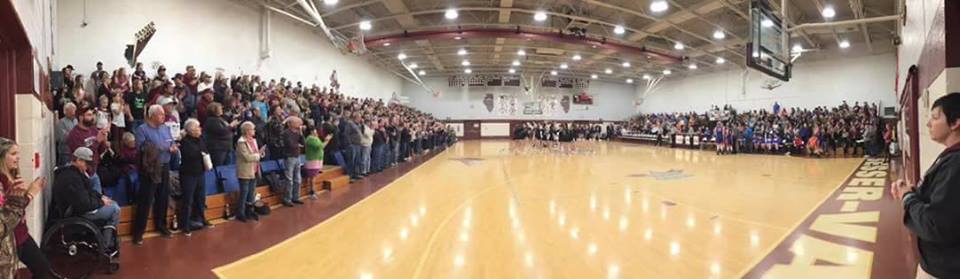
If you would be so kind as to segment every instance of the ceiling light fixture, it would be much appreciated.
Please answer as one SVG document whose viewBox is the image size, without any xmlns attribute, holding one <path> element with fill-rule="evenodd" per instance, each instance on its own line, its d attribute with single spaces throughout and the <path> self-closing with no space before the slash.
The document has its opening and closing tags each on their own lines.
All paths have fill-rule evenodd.
<svg viewBox="0 0 960 279">
<path fill-rule="evenodd" d="M 626 79 L 626 83 L 631 84 L 635 81 L 631 78 L 627 78 L 629 79 Z"/>
<path fill-rule="evenodd" d="M 323 3 L 328 6 L 332 6 L 337 4 L 340 1 L 336 0 L 324 0 Z"/>
<path fill-rule="evenodd" d="M 421 70 L 417 73 L 421 76 L 427 75 L 425 74 L 427 73 L 423 70 Z"/>
<path fill-rule="evenodd" d="M 457 10 L 453 9 L 447 9 L 444 15 L 445 15 L 445 18 L 448 19 L 452 20 L 458 18 L 459 15 L 458 14 Z"/>
<path fill-rule="evenodd" d="M 513 66 L 520 66 L 521 64 L 518 60 L 514 60 L 512 63 Z"/>
<path fill-rule="evenodd" d="M 713 38 L 720 40 L 724 39 L 726 38 L 726 34 L 722 31 L 720 30 L 718 30 L 713 33 Z"/>
<path fill-rule="evenodd" d="M 836 16 L 836 12 L 834 8 L 831 6 L 826 6 L 822 11 L 822 16 L 827 19 L 830 19 Z"/>
<path fill-rule="evenodd" d="M 562 69 L 566 69 L 568 68 L 568 64 L 564 64 L 566 63 L 560 65 L 561 70 Z"/>
<path fill-rule="evenodd" d="M 653 12 L 657 12 L 657 13 L 666 11 L 669 7 L 668 3 L 666 1 L 662 0 L 657 0 L 659 1 L 655 1 L 650 4 L 650 10 Z"/>
<path fill-rule="evenodd" d="M 554 70 L 553 70 L 549 73 L 554 76 L 558 75 L 558 72 Z"/>
<path fill-rule="evenodd" d="M 668 75 L 672 74 L 672 71 L 668 69 L 667 69 L 662 72 L 664 75 Z"/>
<path fill-rule="evenodd" d="M 573 60 L 578 61 L 582 59 L 581 55 L 577 54 L 578 55 L 574 55 L 572 58 Z"/>
<path fill-rule="evenodd" d="M 526 54 L 527 53 L 523 50 L 518 50 L 517 55 L 521 56 L 525 56 Z"/>
<path fill-rule="evenodd" d="M 458 50 L 457 54 L 461 56 L 467 55 L 468 54 L 467 50 L 463 49 L 459 49 L 461 50 Z"/>
<path fill-rule="evenodd" d="M 465 68 L 464 73 L 469 74 L 473 73 L 472 72 L 472 70 L 470 69 L 466 69 Z"/>
<path fill-rule="evenodd" d="M 535 13 L 534 18 L 537 21 L 544 21 L 547 19 L 547 15 L 546 12 L 542 11 L 539 11 Z"/>
<path fill-rule="evenodd" d="M 624 27 L 620 25 L 616 25 L 614 28 L 613 32 L 618 35 L 624 34 L 626 30 L 625 29 Z"/>
<path fill-rule="evenodd" d="M 839 42 L 839 47 L 845 49 L 850 47 L 850 42 L 847 40 L 841 40 L 843 41 Z"/>
<path fill-rule="evenodd" d="M 685 45 L 683 43 L 677 42 L 676 42 L 674 46 L 674 49 L 679 50 L 683 50 L 685 49 Z"/>
<path fill-rule="evenodd" d="M 631 64 L 628 62 L 624 62 L 620 65 L 622 65 L 622 67 L 627 68 L 631 67 Z"/>
<path fill-rule="evenodd" d="M 400 60 L 403 60 L 407 58 L 407 55 L 403 53 L 399 53 L 401 54 L 398 54 L 397 58 Z"/>
<path fill-rule="evenodd" d="M 469 66 L 472 64 L 467 60 L 463 60 L 461 64 L 463 66 Z"/>
<path fill-rule="evenodd" d="M 691 64 L 687 67 L 691 70 L 695 70 L 698 69 L 698 65 L 696 64 Z"/>
<path fill-rule="evenodd" d="M 507 71 L 511 74 L 517 73 L 516 72 L 516 70 L 512 68 L 511 68 Z"/>
<path fill-rule="evenodd" d="M 461 36 L 457 36 L 453 38 L 456 40 L 462 40 L 462 37 Z"/>
<path fill-rule="evenodd" d="M 414 69 L 418 68 L 419 67 L 417 63 L 413 63 L 409 65 L 409 68 Z"/>
<path fill-rule="evenodd" d="M 716 59 L 716 63 L 718 64 L 722 64 L 726 63 L 726 60 L 722 57 L 720 57 Z"/>
<path fill-rule="evenodd" d="M 598 79 L 598 75 L 596 74 L 591 74 L 591 79 Z"/>
<path fill-rule="evenodd" d="M 391 45 L 391 43 L 384 43 L 383 46 L 387 47 Z"/>
<path fill-rule="evenodd" d="M 652 79 L 652 76 L 648 74 L 645 74 L 641 77 L 645 80 L 649 80 Z"/>
<path fill-rule="evenodd" d="M 369 20 L 365 20 L 360 22 L 359 27 L 360 29 L 365 31 L 370 30 L 372 29 L 372 25 L 370 21 Z"/>
<path fill-rule="evenodd" d="M 801 44 L 797 44 L 793 46 L 792 50 L 794 53 L 798 53 L 803 52 L 804 49 L 803 48 Z"/>
<path fill-rule="evenodd" d="M 772 20 L 768 19 L 763 19 L 761 22 L 761 26 L 765 28 L 769 28 L 773 26 L 774 24 Z"/>
<path fill-rule="evenodd" d="M 612 74 L 613 70 L 612 72 L 612 69 L 608 68 L 604 70 L 605 74 Z"/>
</svg>

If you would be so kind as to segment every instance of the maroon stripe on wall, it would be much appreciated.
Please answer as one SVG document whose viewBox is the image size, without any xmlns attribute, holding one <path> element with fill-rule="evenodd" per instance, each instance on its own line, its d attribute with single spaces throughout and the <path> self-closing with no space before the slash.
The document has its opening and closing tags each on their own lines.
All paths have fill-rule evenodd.
<svg viewBox="0 0 960 279">
<path fill-rule="evenodd" d="M 945 18 L 945 39 L 947 48 L 946 49 L 946 67 L 951 68 L 956 67 L 960 67 L 960 1 L 944 1 L 944 15 L 951 15 Z"/>
<path fill-rule="evenodd" d="M 944 70 L 946 66 L 946 52 L 945 29 L 944 3 L 949 1 L 939 1 L 939 5 L 930 29 L 925 38 L 926 41 L 918 63 L 919 88 L 928 88 L 932 83 Z"/>
</svg>

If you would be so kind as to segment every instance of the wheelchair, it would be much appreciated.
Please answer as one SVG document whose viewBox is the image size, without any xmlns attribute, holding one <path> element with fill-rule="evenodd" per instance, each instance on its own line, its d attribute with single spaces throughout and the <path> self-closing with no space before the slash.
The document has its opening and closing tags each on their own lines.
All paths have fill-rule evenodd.
<svg viewBox="0 0 960 279">
<path fill-rule="evenodd" d="M 81 217 L 59 217 L 63 216 L 72 216 L 67 209 L 65 214 L 56 214 L 52 213 L 48 219 L 46 229 L 41 242 L 41 250 L 50 262 L 54 275 L 60 278 L 86 278 L 95 272 L 104 268 L 109 275 L 118 271 L 120 267 L 119 256 L 119 239 L 115 228 L 105 226 Z M 109 239 L 106 234 L 111 234 Z"/>
</svg>

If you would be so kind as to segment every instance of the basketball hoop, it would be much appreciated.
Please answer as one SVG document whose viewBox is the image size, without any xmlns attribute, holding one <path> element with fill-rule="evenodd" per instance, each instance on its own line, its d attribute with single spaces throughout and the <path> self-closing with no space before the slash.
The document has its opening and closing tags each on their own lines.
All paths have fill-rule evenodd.
<svg viewBox="0 0 960 279">
<path fill-rule="evenodd" d="M 362 55 L 367 54 L 368 50 L 365 44 L 362 32 L 358 35 L 351 38 L 347 41 L 346 47 L 349 53 L 356 55 Z"/>
</svg>

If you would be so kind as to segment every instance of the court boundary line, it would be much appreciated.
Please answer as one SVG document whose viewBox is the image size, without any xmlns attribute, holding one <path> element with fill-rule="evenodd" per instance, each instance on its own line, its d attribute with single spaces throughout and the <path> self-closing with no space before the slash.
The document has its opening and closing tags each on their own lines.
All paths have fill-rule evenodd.
<svg viewBox="0 0 960 279">
<path fill-rule="evenodd" d="M 818 203 L 800 220 L 794 225 L 779 239 L 769 248 L 762 255 L 762 256 L 751 262 L 742 270 L 738 274 L 737 278 L 742 278 L 771 254 L 779 246 L 788 238 L 809 218 L 838 191 L 849 181 L 866 161 L 867 157 L 860 160 L 860 161 L 850 173 L 850 174 L 841 181 L 834 190 L 829 193 Z"/>
<path fill-rule="evenodd" d="M 384 192 L 388 188 L 394 185 L 397 181 L 402 179 L 414 171 L 426 164 L 435 161 L 436 158 L 452 149 L 453 145 L 445 149 L 441 152 L 435 154 L 425 162 L 421 163 L 403 174 L 388 184 L 379 189 L 370 195 L 351 205 L 323 221 L 292 236 L 282 241 L 255 253 L 242 258 L 238 260 L 215 268 L 211 270 L 218 278 L 224 278 L 223 270 L 228 269 L 236 265 L 243 264 L 272 251 L 285 244 L 294 240 L 302 237 L 306 234 L 324 225 L 329 223 L 336 218 L 376 196 Z M 460 141 L 456 144 L 462 144 Z"/>
</svg>

